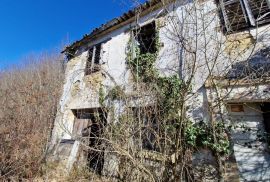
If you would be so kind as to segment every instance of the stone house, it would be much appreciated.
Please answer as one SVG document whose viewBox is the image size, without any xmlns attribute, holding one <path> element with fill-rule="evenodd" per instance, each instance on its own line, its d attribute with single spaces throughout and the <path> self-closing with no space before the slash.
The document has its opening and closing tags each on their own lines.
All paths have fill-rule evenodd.
<svg viewBox="0 0 270 182">
<path fill-rule="evenodd" d="M 222 117 L 228 125 L 232 124 L 249 128 L 245 133 L 238 127 L 229 132 L 233 150 L 233 156 L 238 172 L 237 177 L 242 181 L 270 181 L 270 150 L 266 141 L 258 139 L 260 133 L 270 133 L 270 87 L 269 83 L 270 69 L 270 30 L 270 4 L 269 0 L 201 0 L 197 2 L 174 0 L 152 0 L 106 23 L 72 44 L 63 51 L 66 55 L 68 60 L 65 75 L 65 81 L 59 109 L 53 132 L 52 141 L 54 156 L 70 169 L 76 161 L 93 159 L 88 166 L 95 167 L 96 172 L 103 174 L 115 174 L 115 170 L 119 170 L 119 165 L 115 156 L 106 154 L 99 155 L 94 151 L 90 152 L 85 156 L 81 157 L 81 141 L 75 137 L 83 135 L 85 128 L 90 128 L 88 135 L 97 137 L 101 135 L 100 125 L 94 120 L 96 112 L 103 123 L 117 123 L 117 119 L 112 118 L 109 112 L 104 113 L 104 105 L 100 103 L 100 91 L 102 86 L 106 92 L 117 85 L 125 88 L 124 92 L 132 94 L 133 90 L 132 81 L 132 74 L 127 64 L 127 56 L 136 57 L 136 49 L 129 48 L 134 46 L 144 53 L 150 53 L 157 52 L 155 67 L 163 77 L 177 73 L 181 79 L 186 80 L 192 75 L 192 93 L 188 100 L 187 116 L 194 122 L 206 122 L 212 117 L 218 118 Z M 222 97 L 222 104 L 218 111 L 212 111 L 214 115 L 209 113 L 209 104 L 214 105 L 221 100 Z M 121 112 L 122 102 L 111 102 L 116 112 Z M 132 108 L 144 104 L 134 98 Z M 211 158 L 202 152 L 196 158 Z M 159 48 L 154 47 L 153 43 L 158 36 Z M 190 71 L 190 62 L 194 63 L 194 73 Z M 88 145 L 95 143 L 94 137 L 90 137 Z M 195 62 L 190 54 L 195 47 Z"/>
</svg>

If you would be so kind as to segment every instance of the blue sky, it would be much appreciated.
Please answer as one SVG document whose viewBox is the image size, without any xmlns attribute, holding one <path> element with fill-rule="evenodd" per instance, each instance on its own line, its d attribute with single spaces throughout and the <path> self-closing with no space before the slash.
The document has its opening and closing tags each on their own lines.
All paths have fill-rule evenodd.
<svg viewBox="0 0 270 182">
<path fill-rule="evenodd" d="M 109 20 L 120 15 L 124 12 L 131 8 L 131 4 L 129 0 L 0 0 L 0 69 L 19 63 L 20 60 L 30 54 L 37 54 L 46 51 L 50 51 L 58 49 L 65 44 L 80 39 L 84 34 L 89 33 L 92 29 Z"/>
</svg>

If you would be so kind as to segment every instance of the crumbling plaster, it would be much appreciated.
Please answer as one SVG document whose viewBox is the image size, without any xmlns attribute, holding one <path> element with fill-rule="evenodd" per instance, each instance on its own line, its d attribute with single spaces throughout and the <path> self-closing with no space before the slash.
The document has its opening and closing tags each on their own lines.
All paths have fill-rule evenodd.
<svg viewBox="0 0 270 182">
<path fill-rule="evenodd" d="M 193 16 L 198 18 L 197 28 L 206 34 L 196 34 L 194 27 L 194 20 L 185 18 L 186 10 L 192 10 L 194 4 L 183 2 L 169 6 L 167 9 L 170 12 L 162 18 L 163 23 L 159 28 L 159 36 L 162 47 L 160 48 L 156 66 L 162 74 L 167 75 L 183 72 L 184 77 L 190 74 L 188 71 L 190 57 L 184 54 L 180 58 L 178 53 L 184 48 L 176 44 L 178 40 L 175 38 L 174 29 L 169 23 L 171 17 L 177 16 L 178 27 L 182 36 L 192 43 L 191 47 L 197 46 L 197 52 L 196 72 L 194 80 L 190 99 L 188 101 L 189 106 L 188 113 L 191 120 L 207 122 L 209 120 L 208 107 L 208 102 L 214 100 L 210 87 L 204 86 L 209 74 L 206 61 L 210 66 L 217 63 L 213 71 L 214 75 L 220 76 L 226 73 L 234 62 L 245 60 L 249 57 L 251 53 L 261 48 L 268 46 L 270 42 L 270 34 L 267 30 L 268 26 L 261 27 L 257 29 L 253 29 L 235 34 L 225 36 L 219 29 L 220 25 L 219 18 L 216 11 L 216 5 L 213 0 L 200 3 L 199 11 L 189 11 Z M 71 109 L 92 108 L 100 107 L 98 100 L 98 93 L 101 86 L 107 89 L 119 84 L 125 88 L 130 88 L 130 73 L 126 66 L 126 62 L 127 44 L 130 38 L 129 29 L 137 24 L 144 25 L 156 19 L 165 10 L 159 9 L 141 18 L 136 22 L 131 23 L 111 32 L 104 36 L 89 42 L 89 44 L 80 48 L 77 52 L 74 58 L 68 61 L 65 76 L 65 81 L 59 110 L 54 129 L 54 142 L 58 139 L 71 139 L 74 116 Z M 222 94 L 228 94 L 227 98 L 228 102 L 238 101 L 242 98 L 250 101 L 259 100 L 269 100 L 269 92 L 264 90 L 269 90 L 269 86 L 265 85 L 260 85 L 256 87 L 257 92 L 252 91 L 253 87 L 247 86 L 235 86 L 231 92 L 223 88 L 221 90 Z M 84 71 L 88 54 L 87 49 L 97 43 L 105 41 L 108 40 L 103 46 L 103 50 L 101 58 L 102 64 L 102 71 L 91 75 L 85 76 Z M 121 111 L 121 103 L 115 103 L 117 109 Z M 179 61 L 183 61 L 183 67 L 180 71 Z M 255 49 L 251 46 L 255 41 L 256 43 Z M 217 50 L 217 45 L 221 45 L 220 50 Z M 197 35 L 197 41 L 194 40 L 194 35 Z M 234 52 L 237 49 L 242 52 Z M 242 161 L 239 157 L 238 162 Z M 218 51 L 217 60 L 215 60 Z M 247 93 L 251 89 L 251 93 Z"/>
</svg>

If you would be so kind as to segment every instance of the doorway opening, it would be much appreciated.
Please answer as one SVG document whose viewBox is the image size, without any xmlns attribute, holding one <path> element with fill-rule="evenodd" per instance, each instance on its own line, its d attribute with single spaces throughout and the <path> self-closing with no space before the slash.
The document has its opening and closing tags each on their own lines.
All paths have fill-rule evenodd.
<svg viewBox="0 0 270 182">
<path fill-rule="evenodd" d="M 103 169 L 104 163 L 104 153 L 105 147 L 103 142 L 102 141 L 102 135 L 105 127 L 107 123 L 107 113 L 104 109 L 100 108 L 96 108 L 92 109 L 81 109 L 73 110 L 73 112 L 76 117 L 75 118 L 73 130 L 73 136 L 77 137 L 81 137 L 81 140 L 87 148 L 86 151 L 87 166 L 96 173 L 101 174 Z"/>
<path fill-rule="evenodd" d="M 261 109 L 263 113 L 263 122 L 265 129 L 265 130 L 267 137 L 266 136 L 267 140 L 268 146 L 270 146 L 270 102 L 266 102 L 261 104 Z"/>
</svg>

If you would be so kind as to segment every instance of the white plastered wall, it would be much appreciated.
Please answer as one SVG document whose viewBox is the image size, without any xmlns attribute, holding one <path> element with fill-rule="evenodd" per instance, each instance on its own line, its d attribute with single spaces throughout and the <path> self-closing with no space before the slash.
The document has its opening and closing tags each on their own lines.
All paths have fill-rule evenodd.
<svg viewBox="0 0 270 182">
<path fill-rule="evenodd" d="M 170 23 L 170 18 L 174 16 L 183 23 L 184 27 L 178 26 L 180 34 L 192 42 L 191 46 L 197 46 L 196 69 L 193 81 L 191 97 L 188 101 L 189 106 L 188 115 L 191 120 L 207 122 L 209 120 L 208 111 L 208 102 L 211 95 L 204 86 L 205 80 L 207 79 L 209 71 L 206 65 L 206 58 L 210 66 L 216 61 L 219 63 L 215 66 L 214 73 L 219 76 L 229 70 L 232 64 L 232 60 L 236 60 L 230 56 L 226 49 L 227 39 L 219 29 L 219 17 L 217 16 L 216 5 L 213 1 L 207 1 L 196 5 L 181 1 L 166 8 L 169 12 L 165 17 L 161 17 L 163 20 L 163 24 L 159 30 L 159 35 L 160 41 L 163 45 L 160 50 L 156 65 L 162 75 L 179 74 L 179 61 L 181 61 L 179 54 L 181 46 L 177 45 L 178 40 L 175 38 L 174 29 Z M 64 87 L 57 118 L 55 124 L 53 135 L 54 142 L 58 139 L 71 139 L 74 117 L 72 109 L 92 108 L 99 107 L 98 98 L 98 93 L 101 85 L 106 89 L 117 84 L 128 88 L 131 75 L 126 66 L 126 51 L 128 42 L 130 38 L 129 28 L 135 26 L 135 21 L 131 24 L 127 25 L 91 42 L 86 46 L 81 48 L 73 59 L 69 60 L 67 64 Z M 103 50 L 101 58 L 103 73 L 97 73 L 87 76 L 84 75 L 84 70 L 88 54 L 87 48 L 110 38 L 110 40 L 103 45 Z M 248 32 L 258 43 L 255 50 L 259 49 L 268 45 L 270 41 L 270 34 L 266 29 L 270 27 L 265 26 Z M 144 25 L 156 19 L 164 10 L 159 9 L 139 19 L 137 23 Z M 185 78 L 190 74 L 188 70 L 190 56 L 182 55 L 183 65 L 182 73 Z M 237 58 L 238 61 L 245 60 L 249 55 L 252 49 L 247 46 L 246 53 Z M 218 60 L 213 59 L 217 51 L 216 48 L 217 43 L 224 43 L 220 49 Z M 196 28 L 194 28 L 194 21 L 191 17 L 187 16 L 187 12 L 191 13 L 193 17 L 197 18 Z M 195 14 L 191 8 L 199 9 Z M 206 34 L 199 34 L 195 31 L 201 32 L 204 30 Z M 238 89 L 246 90 L 246 86 Z M 258 86 L 267 88 L 269 86 Z M 263 97 L 268 98 L 269 94 Z M 235 95 L 230 97 L 234 99 Z M 257 99 L 261 99 L 260 95 Z M 237 161 L 241 162 L 241 158 Z"/>
</svg>

